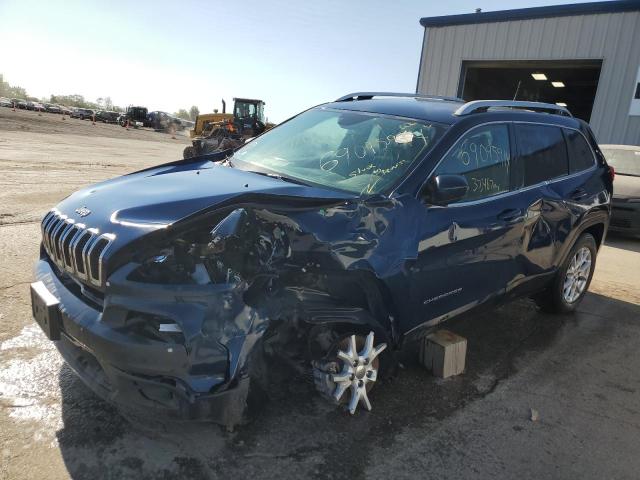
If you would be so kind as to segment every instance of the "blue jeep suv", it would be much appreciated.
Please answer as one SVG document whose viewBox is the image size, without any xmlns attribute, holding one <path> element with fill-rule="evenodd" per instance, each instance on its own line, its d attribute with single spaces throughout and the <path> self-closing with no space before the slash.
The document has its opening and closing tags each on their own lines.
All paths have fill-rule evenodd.
<svg viewBox="0 0 640 480">
<path fill-rule="evenodd" d="M 522 296 L 533 296 L 544 310 L 572 312 L 586 293 L 609 222 L 613 177 L 588 125 L 557 105 L 528 102 L 476 101 L 393 93 L 355 93 L 303 112 L 238 148 L 161 165 L 90 186 L 69 196 L 47 213 L 42 222 L 42 248 L 31 290 L 34 318 L 78 375 L 99 395 L 123 407 L 192 419 L 209 419 L 228 426 L 238 423 L 253 392 L 268 392 L 277 375 L 307 373 L 324 395 L 354 412 L 359 404 L 370 410 L 369 392 L 382 366 L 393 365 L 396 352 L 408 341 L 420 338 L 451 317 Z"/>
</svg>

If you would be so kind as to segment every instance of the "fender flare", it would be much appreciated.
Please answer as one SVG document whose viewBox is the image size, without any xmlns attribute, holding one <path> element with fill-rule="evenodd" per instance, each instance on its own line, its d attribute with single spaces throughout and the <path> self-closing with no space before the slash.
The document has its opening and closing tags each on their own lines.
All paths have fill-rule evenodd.
<svg viewBox="0 0 640 480">
<path fill-rule="evenodd" d="M 610 218 L 608 211 L 604 210 L 598 210 L 596 211 L 588 212 L 584 217 L 578 228 L 574 229 L 570 236 L 564 245 L 564 249 L 557 265 L 562 265 L 565 261 L 575 243 L 582 234 L 588 229 L 596 225 L 601 224 L 603 225 L 603 236 L 599 247 L 603 245 L 605 240 Z"/>
</svg>

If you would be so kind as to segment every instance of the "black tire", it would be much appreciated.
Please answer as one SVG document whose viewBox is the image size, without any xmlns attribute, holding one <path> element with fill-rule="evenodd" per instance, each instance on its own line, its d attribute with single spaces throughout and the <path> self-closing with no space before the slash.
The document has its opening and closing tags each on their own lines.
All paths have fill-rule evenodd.
<svg viewBox="0 0 640 480">
<path fill-rule="evenodd" d="M 542 311 L 550 313 L 569 313 L 574 311 L 583 299 L 588 289 L 594 273 L 596 264 L 597 245 L 593 235 L 586 233 L 580 236 L 573 246 L 567 257 L 563 263 L 551 285 L 544 291 L 537 295 L 534 299 Z M 590 269 L 588 275 L 580 278 L 586 278 L 586 282 L 582 290 L 577 297 L 570 301 L 566 298 L 565 291 L 565 280 L 567 280 L 567 273 L 577 253 L 584 248 L 588 249 L 590 253 Z"/>
<path fill-rule="evenodd" d="M 186 146 L 183 152 L 183 158 L 186 159 L 196 156 L 196 154 L 195 150 L 193 146 Z"/>
</svg>

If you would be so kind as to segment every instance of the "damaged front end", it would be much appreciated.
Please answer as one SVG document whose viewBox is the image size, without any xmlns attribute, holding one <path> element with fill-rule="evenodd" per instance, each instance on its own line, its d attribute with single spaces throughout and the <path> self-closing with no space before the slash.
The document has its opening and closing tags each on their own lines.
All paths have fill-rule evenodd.
<svg viewBox="0 0 640 480">
<path fill-rule="evenodd" d="M 258 207 L 254 204 L 239 204 L 198 215 L 144 236 L 117 251 L 106 264 L 107 278 L 103 289 L 91 288 L 56 267 L 44 251 L 37 268 L 37 276 L 63 304 L 62 338 L 57 344 L 66 361 L 97 394 L 123 407 L 147 413 L 151 411 L 187 419 L 208 419 L 229 427 L 242 422 L 248 396 L 255 387 L 268 392 L 273 378 L 265 364 L 281 364 L 294 374 L 323 376 L 331 362 L 335 372 L 320 391 L 348 404 L 352 414 L 359 403 L 370 409 L 364 384 L 376 382 L 378 361 L 373 355 L 373 337 L 382 342 L 392 342 L 391 315 L 372 269 L 363 269 L 357 261 L 366 249 L 373 249 L 378 243 L 374 237 L 364 240 L 361 212 L 356 202 L 330 206 L 309 208 Z M 361 227 L 339 229 L 352 237 L 335 239 L 336 226 L 357 222 Z M 357 333 L 360 353 L 343 342 Z M 385 347 L 377 345 L 375 356 Z M 326 391 L 326 385 L 333 385 L 333 392 Z M 317 228 L 320 219 L 326 227 Z M 366 360 L 373 362 L 363 369 Z"/>
</svg>

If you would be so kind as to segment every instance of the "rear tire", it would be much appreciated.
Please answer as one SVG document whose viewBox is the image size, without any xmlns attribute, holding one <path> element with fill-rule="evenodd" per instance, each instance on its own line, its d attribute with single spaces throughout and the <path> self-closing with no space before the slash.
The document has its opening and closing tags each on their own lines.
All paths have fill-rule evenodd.
<svg viewBox="0 0 640 480">
<path fill-rule="evenodd" d="M 596 266 L 597 244 L 592 234 L 585 233 L 578 238 L 558 272 L 552 284 L 544 291 L 534 298 L 541 310 L 550 313 L 569 313 L 575 310 L 582 300 L 588 289 Z"/>
</svg>

